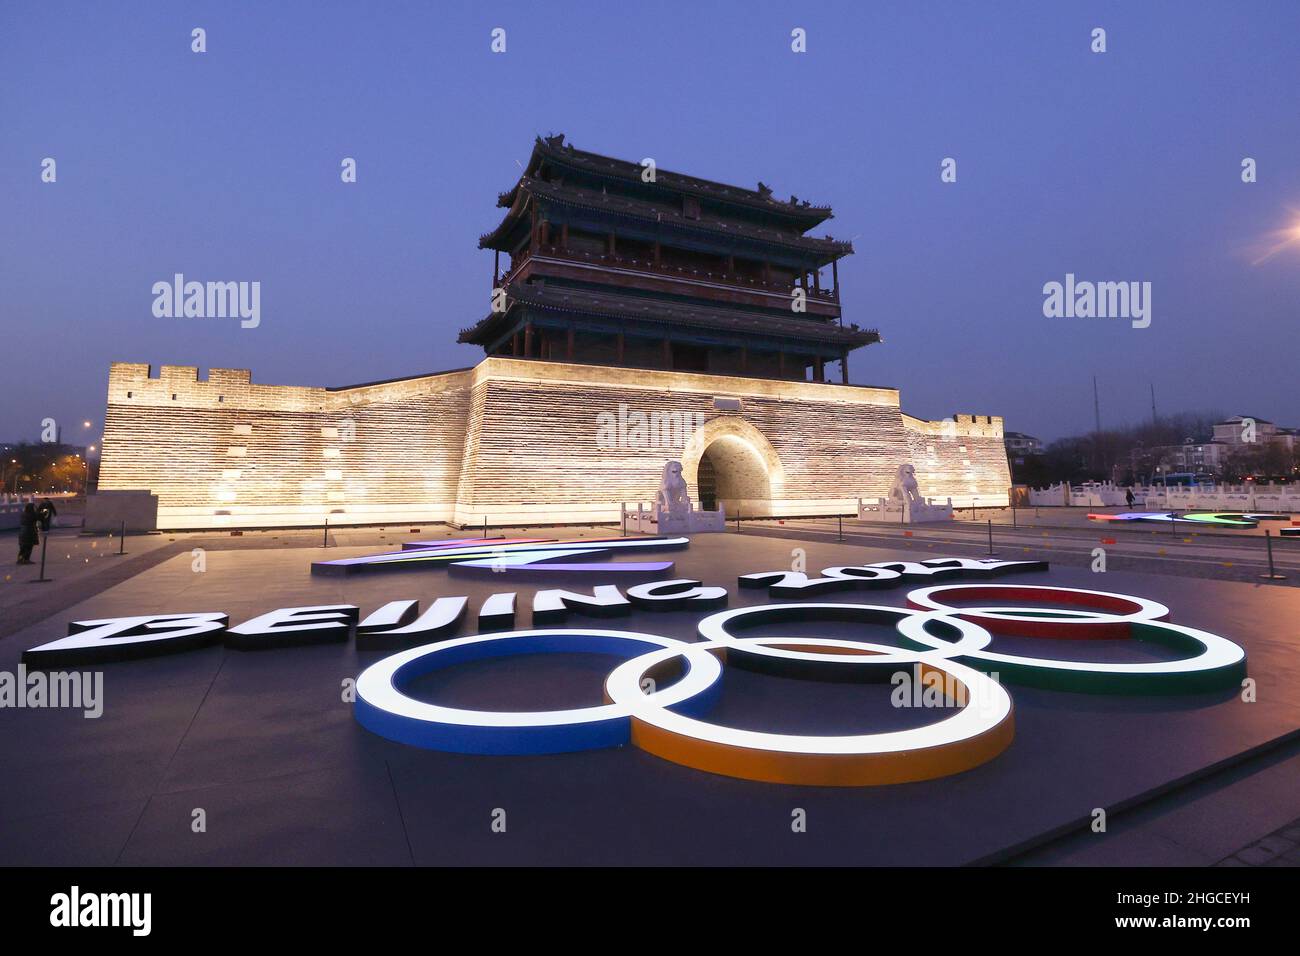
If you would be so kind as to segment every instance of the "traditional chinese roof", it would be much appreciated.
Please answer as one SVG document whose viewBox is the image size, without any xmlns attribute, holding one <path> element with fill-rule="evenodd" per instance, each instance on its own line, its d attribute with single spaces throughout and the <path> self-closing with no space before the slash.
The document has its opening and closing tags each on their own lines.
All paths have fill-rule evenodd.
<svg viewBox="0 0 1300 956">
<path fill-rule="evenodd" d="M 829 206 L 818 206 L 792 195 L 788 200 L 777 199 L 770 188 L 759 181 L 755 190 L 677 173 L 657 168 L 654 186 L 659 189 L 694 195 L 763 212 L 797 222 L 803 231 L 834 216 Z M 545 138 L 537 137 L 531 157 L 525 171 L 525 177 L 534 177 L 544 162 L 570 168 L 588 175 L 644 185 L 642 178 L 644 169 L 640 162 L 633 162 L 577 149 L 570 143 L 565 143 L 563 133 Z M 518 186 L 498 196 L 498 205 L 504 207 L 512 205 Z"/>
<path fill-rule="evenodd" d="M 582 188 L 567 184 L 561 185 L 525 176 L 512 193 L 513 198 L 508 212 L 496 229 L 480 237 L 479 248 L 505 248 L 508 237 L 527 213 L 529 197 L 536 197 L 548 203 L 598 211 L 605 214 L 693 231 L 752 241 L 809 254 L 824 262 L 853 253 L 852 243 L 846 241 L 798 235 L 792 232 L 734 220 L 687 217 L 680 208 L 669 203 L 630 198 Z"/>
<path fill-rule="evenodd" d="M 513 321 L 508 316 L 515 306 L 521 304 L 533 309 L 573 315 L 584 315 L 615 320 L 655 323 L 683 328 L 704 328 L 746 335 L 764 335 L 850 349 L 880 341 L 878 331 L 844 326 L 821 319 L 747 311 L 602 291 L 569 286 L 550 286 L 533 283 L 518 283 L 507 287 L 506 292 L 510 305 L 505 312 L 490 314 L 474 326 L 461 331 L 458 342 L 483 343 L 503 333 Z"/>
</svg>

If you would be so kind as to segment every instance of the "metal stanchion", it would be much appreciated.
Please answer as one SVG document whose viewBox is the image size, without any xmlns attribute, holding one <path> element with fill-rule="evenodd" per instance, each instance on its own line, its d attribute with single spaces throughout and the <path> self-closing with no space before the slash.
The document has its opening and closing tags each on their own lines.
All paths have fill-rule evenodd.
<svg viewBox="0 0 1300 956">
<path fill-rule="evenodd" d="M 842 519 L 842 515 L 837 515 L 838 540 L 843 542 Z"/>
<path fill-rule="evenodd" d="M 1271 531 L 1266 529 L 1265 533 L 1268 565 L 1268 573 L 1260 575 L 1261 578 L 1271 580 L 1282 580 L 1286 579 L 1286 575 L 1276 573 L 1275 571 L 1271 541 Z"/>
<path fill-rule="evenodd" d="M 125 521 L 121 521 L 119 550 L 118 555 L 121 556 L 125 554 Z"/>
<path fill-rule="evenodd" d="M 990 518 L 987 523 L 988 539 L 988 549 L 987 554 L 990 556 L 994 556 L 998 553 L 993 548 L 992 523 Z"/>
<path fill-rule="evenodd" d="M 483 525 L 483 537 L 485 540 L 488 536 L 488 518 L 485 513 Z"/>
<path fill-rule="evenodd" d="M 323 530 L 323 547 L 328 548 L 328 514 L 325 518 Z"/>
<path fill-rule="evenodd" d="M 45 574 L 46 556 L 46 549 L 48 542 L 48 531 L 43 531 L 41 539 L 41 556 L 39 578 L 29 583 L 48 583 L 51 579 L 46 578 Z"/>
</svg>

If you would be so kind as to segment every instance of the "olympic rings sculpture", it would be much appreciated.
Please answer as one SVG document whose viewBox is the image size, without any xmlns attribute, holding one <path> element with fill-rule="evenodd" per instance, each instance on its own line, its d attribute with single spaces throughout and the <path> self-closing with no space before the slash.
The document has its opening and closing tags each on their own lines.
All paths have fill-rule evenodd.
<svg viewBox="0 0 1300 956">
<path fill-rule="evenodd" d="M 983 583 L 932 586 L 909 592 L 907 608 L 864 604 L 802 603 L 752 606 L 716 613 L 699 622 L 697 642 L 634 632 L 578 629 L 530 630 L 465 637 L 401 651 L 367 668 L 356 681 L 355 717 L 367 729 L 388 739 L 429 749 L 474 754 L 536 754 L 570 752 L 630 744 L 664 759 L 700 770 L 755 781 L 818 786 L 863 786 L 926 780 L 969 770 L 993 759 L 1012 744 L 1015 708 L 1002 682 L 1086 693 L 1196 693 L 1237 687 L 1246 674 L 1246 652 L 1221 636 L 1168 622 L 1168 607 L 1141 598 L 1084 589 Z M 721 690 L 725 664 L 810 679 L 889 680 L 903 668 L 913 668 L 919 679 L 937 678 L 952 712 L 938 721 L 902 730 L 840 736 L 769 733 L 726 727 L 705 719 Z M 521 653 L 604 653 L 622 659 L 606 677 L 603 705 L 554 711 L 500 712 L 451 708 L 419 700 L 409 694 L 410 682 L 441 667 Z M 989 649 L 994 633 L 1029 639 L 1125 639 L 1162 645 L 1184 655 L 1178 659 L 1112 663 L 998 653 Z M 893 625 L 900 646 L 825 637 L 744 636 L 746 627 L 813 620 Z M 680 674 L 662 690 L 644 683 L 679 662 Z M 1031 601 L 1031 606 L 965 606 L 962 601 Z"/>
</svg>

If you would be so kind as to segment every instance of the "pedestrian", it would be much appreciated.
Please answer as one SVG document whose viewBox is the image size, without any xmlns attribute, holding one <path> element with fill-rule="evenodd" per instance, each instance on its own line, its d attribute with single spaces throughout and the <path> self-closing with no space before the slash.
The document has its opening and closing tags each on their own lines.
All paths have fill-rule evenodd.
<svg viewBox="0 0 1300 956">
<path fill-rule="evenodd" d="M 38 508 L 38 513 L 42 531 L 48 533 L 52 523 L 53 518 L 57 515 L 57 511 L 51 500 L 47 498 L 42 500 Z"/>
<path fill-rule="evenodd" d="M 39 542 L 38 528 L 39 518 L 35 506 L 28 502 L 20 516 L 19 549 L 18 564 L 32 564 L 31 555 L 33 549 Z"/>
<path fill-rule="evenodd" d="M 1131 486 L 1126 491 L 1126 496 L 1127 504 L 1130 509 L 1134 506 L 1135 499 Z"/>
</svg>

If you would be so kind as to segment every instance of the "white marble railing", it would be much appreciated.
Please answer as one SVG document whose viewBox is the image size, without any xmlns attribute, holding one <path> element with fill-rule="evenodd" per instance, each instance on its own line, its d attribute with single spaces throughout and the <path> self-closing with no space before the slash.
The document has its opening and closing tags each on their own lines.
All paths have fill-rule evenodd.
<svg viewBox="0 0 1300 956">
<path fill-rule="evenodd" d="M 1159 486 L 1134 485 L 1124 486 L 1106 482 L 1072 486 L 1061 482 L 1044 489 L 1030 489 L 1029 496 L 1031 506 L 1122 507 L 1127 505 L 1126 492 L 1131 488 L 1135 498 L 1134 506 L 1149 510 L 1200 510 L 1254 512 L 1300 512 L 1300 486 L 1281 485 Z"/>
</svg>

